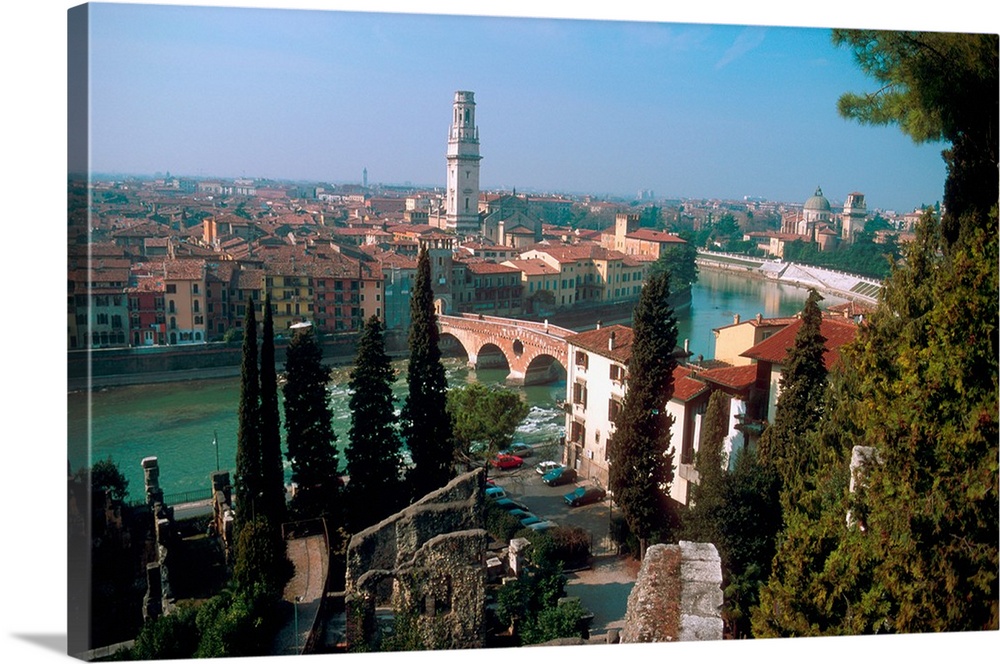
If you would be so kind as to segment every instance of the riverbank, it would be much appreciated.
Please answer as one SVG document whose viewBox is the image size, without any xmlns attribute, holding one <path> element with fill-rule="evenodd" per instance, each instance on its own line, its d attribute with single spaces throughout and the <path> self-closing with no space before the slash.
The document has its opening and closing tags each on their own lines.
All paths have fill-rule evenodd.
<svg viewBox="0 0 1000 664">
<path fill-rule="evenodd" d="M 833 270 L 777 260 L 768 260 L 733 254 L 726 254 L 710 252 L 699 252 L 696 263 L 700 269 L 716 270 L 724 272 L 735 273 L 747 278 L 782 284 L 803 289 L 813 288 L 822 294 L 876 306 L 882 285 L 880 281 L 872 278 Z"/>
</svg>

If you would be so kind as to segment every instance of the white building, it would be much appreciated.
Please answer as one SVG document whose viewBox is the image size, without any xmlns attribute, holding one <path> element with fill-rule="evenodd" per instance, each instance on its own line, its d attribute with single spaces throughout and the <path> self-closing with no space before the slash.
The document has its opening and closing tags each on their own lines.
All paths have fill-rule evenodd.
<svg viewBox="0 0 1000 664">
<path fill-rule="evenodd" d="M 581 479 L 591 479 L 604 486 L 608 485 L 607 443 L 615 429 L 614 421 L 621 409 L 626 392 L 627 365 L 631 355 L 633 337 L 632 328 L 620 325 L 612 325 L 580 333 L 568 338 L 568 354 L 566 408 L 566 443 L 562 462 L 577 470 Z M 686 504 L 690 493 L 690 484 L 697 481 L 694 465 L 701 423 L 709 395 L 709 386 L 692 377 L 693 369 L 679 366 L 674 373 L 674 394 L 665 406 L 675 420 L 670 431 L 674 455 L 674 478 L 669 496 L 679 503 Z"/>
</svg>

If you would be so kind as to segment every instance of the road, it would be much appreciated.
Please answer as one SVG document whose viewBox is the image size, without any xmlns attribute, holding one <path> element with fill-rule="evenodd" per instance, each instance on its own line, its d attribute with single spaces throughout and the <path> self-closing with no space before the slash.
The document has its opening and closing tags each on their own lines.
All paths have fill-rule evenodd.
<svg viewBox="0 0 1000 664">
<path fill-rule="evenodd" d="M 513 498 L 524 503 L 532 513 L 561 525 L 582 527 L 592 534 L 592 568 L 567 574 L 566 595 L 580 597 L 582 604 L 594 613 L 590 631 L 592 637 L 623 627 L 628 597 L 634 585 L 639 567 L 638 561 L 615 555 L 609 534 L 611 509 L 609 500 L 581 507 L 570 508 L 562 497 L 586 481 L 555 487 L 546 486 L 535 469 L 536 463 L 549 457 L 543 455 L 526 458 L 523 466 L 517 470 L 505 471 L 491 469 L 490 477 Z"/>
</svg>

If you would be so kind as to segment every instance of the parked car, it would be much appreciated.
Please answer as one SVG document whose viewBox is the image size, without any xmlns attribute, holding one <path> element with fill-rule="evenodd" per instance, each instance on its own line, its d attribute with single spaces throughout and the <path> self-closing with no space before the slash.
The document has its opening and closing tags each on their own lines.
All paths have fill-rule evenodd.
<svg viewBox="0 0 1000 664">
<path fill-rule="evenodd" d="M 528 444 L 521 442 L 515 442 L 508 448 L 500 452 L 503 454 L 508 454 L 517 456 L 524 458 L 532 456 L 533 452 L 533 448 Z"/>
<path fill-rule="evenodd" d="M 544 531 L 557 526 L 558 524 L 550 520 L 545 520 L 530 524 L 527 527 L 532 530 L 537 531 Z"/>
<path fill-rule="evenodd" d="M 519 468 L 523 463 L 523 458 L 514 455 L 499 453 L 490 463 L 497 469 L 505 470 Z"/>
<path fill-rule="evenodd" d="M 570 483 L 575 481 L 577 477 L 577 473 L 575 469 L 564 467 L 560 467 L 545 474 L 542 479 L 544 483 L 550 486 L 556 486 Z"/>
<path fill-rule="evenodd" d="M 606 497 L 607 493 L 602 487 L 595 485 L 577 487 L 575 490 L 564 495 L 564 499 L 570 507 L 576 507 L 602 501 Z"/>
<path fill-rule="evenodd" d="M 539 517 L 528 511 L 520 509 L 513 509 L 508 512 L 510 514 L 519 520 L 522 526 L 526 526 L 543 521 Z"/>
<path fill-rule="evenodd" d="M 494 499 L 502 499 L 507 497 L 505 490 L 500 486 L 490 486 L 485 489 L 485 493 L 486 497 Z"/>
<path fill-rule="evenodd" d="M 555 469 L 563 467 L 563 464 L 558 462 L 549 460 L 550 461 L 541 461 L 536 465 L 535 470 L 538 474 L 543 475 Z"/>
<path fill-rule="evenodd" d="M 508 511 L 519 509 L 527 512 L 528 510 L 527 506 L 520 502 L 510 498 L 504 498 L 496 500 L 496 505 Z"/>
</svg>

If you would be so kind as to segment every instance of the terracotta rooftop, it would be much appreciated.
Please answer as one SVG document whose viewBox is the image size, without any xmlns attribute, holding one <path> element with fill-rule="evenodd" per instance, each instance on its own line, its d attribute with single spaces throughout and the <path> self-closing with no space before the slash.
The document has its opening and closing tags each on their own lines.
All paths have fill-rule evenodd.
<svg viewBox="0 0 1000 664">
<path fill-rule="evenodd" d="M 673 372 L 674 391 L 672 398 L 684 402 L 691 400 L 710 389 L 707 384 L 693 377 L 696 375 L 694 369 L 684 366 L 677 366 Z"/>
<path fill-rule="evenodd" d="M 516 260 L 505 261 L 505 264 L 512 266 L 528 276 L 559 275 L 559 270 L 549 265 L 540 259 L 522 259 Z"/>
<path fill-rule="evenodd" d="M 626 235 L 626 238 L 663 243 L 671 243 L 686 244 L 685 240 L 675 234 L 668 233 L 648 228 L 641 228 Z"/>
<path fill-rule="evenodd" d="M 727 329 L 734 326 L 747 324 L 756 327 L 784 327 L 793 323 L 798 319 L 797 315 L 790 317 L 762 318 L 759 321 L 754 317 L 742 320 L 738 323 L 733 323 L 713 329 L 713 331 Z"/>
<path fill-rule="evenodd" d="M 757 367 L 752 365 L 746 365 L 722 367 L 704 370 L 697 374 L 700 380 L 712 383 L 738 391 L 743 391 L 750 388 L 755 383 Z"/>
<path fill-rule="evenodd" d="M 477 274 L 505 274 L 520 273 L 519 269 L 513 266 L 505 265 L 484 261 L 463 261 L 470 273 Z"/>
<path fill-rule="evenodd" d="M 744 357 L 779 364 L 784 362 L 789 350 L 794 346 L 795 337 L 802 324 L 802 320 L 798 319 L 793 323 L 741 354 Z M 822 318 L 820 332 L 825 339 L 824 365 L 829 371 L 839 360 L 839 348 L 855 339 L 859 327 L 851 320 L 835 318 Z"/>
<path fill-rule="evenodd" d="M 627 365 L 630 358 L 633 338 L 633 332 L 631 328 L 623 325 L 608 325 L 597 329 L 585 331 L 566 338 L 567 343 L 585 350 Z M 609 341 L 613 331 L 615 339 L 613 348 L 609 349 Z"/>
</svg>

